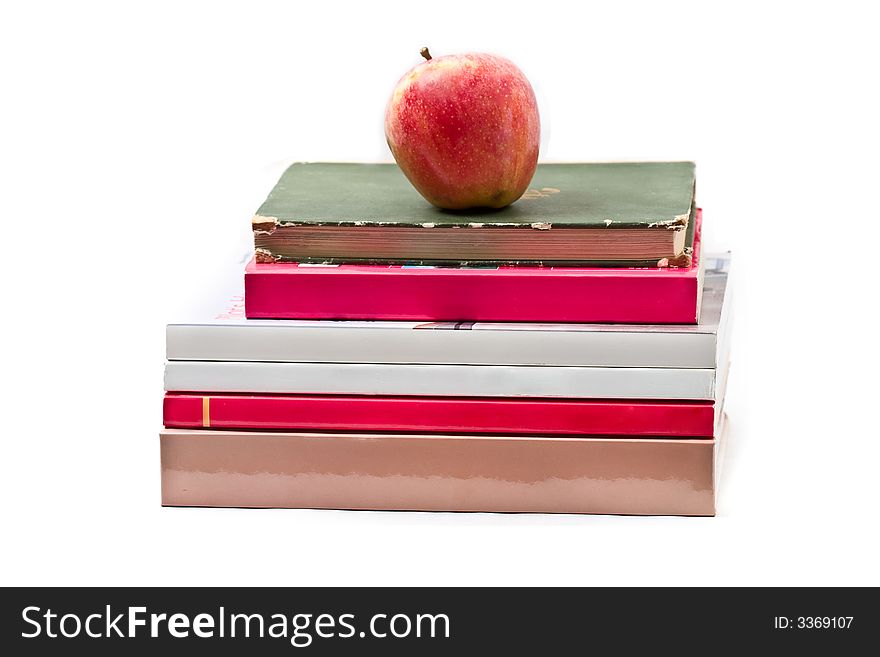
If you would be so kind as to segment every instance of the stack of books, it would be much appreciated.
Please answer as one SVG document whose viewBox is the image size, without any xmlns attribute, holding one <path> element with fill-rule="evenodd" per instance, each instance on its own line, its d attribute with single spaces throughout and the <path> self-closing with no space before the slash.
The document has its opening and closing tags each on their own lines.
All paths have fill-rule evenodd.
<svg viewBox="0 0 880 657">
<path fill-rule="evenodd" d="M 453 213 L 427 206 L 393 164 L 295 164 L 286 171 L 253 220 L 255 256 L 237 280 L 190 319 L 168 325 L 162 458 L 162 502 L 171 506 L 212 506 L 688 515 L 713 515 L 725 428 L 723 405 L 730 344 L 729 256 L 700 253 L 701 212 L 695 204 L 693 163 L 540 164 L 531 188 L 521 200 L 502 211 Z"/>
</svg>

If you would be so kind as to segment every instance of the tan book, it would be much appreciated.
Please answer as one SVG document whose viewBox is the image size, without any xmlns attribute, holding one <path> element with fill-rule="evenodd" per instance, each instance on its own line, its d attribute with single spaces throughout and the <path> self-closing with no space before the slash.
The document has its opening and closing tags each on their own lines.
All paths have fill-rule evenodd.
<svg viewBox="0 0 880 657">
<path fill-rule="evenodd" d="M 161 434 L 162 504 L 171 506 L 315 508 L 341 509 L 673 515 L 713 516 L 724 428 L 715 439 L 689 439 L 366 434 L 300 433 L 165 429 Z"/>
</svg>

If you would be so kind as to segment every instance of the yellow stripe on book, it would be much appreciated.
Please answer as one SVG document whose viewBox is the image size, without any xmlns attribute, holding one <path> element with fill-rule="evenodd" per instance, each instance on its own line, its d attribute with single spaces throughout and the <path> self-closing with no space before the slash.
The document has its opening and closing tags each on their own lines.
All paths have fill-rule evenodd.
<svg viewBox="0 0 880 657">
<path fill-rule="evenodd" d="M 210 397 L 206 396 L 203 396 L 202 401 L 202 427 L 210 427 Z"/>
</svg>

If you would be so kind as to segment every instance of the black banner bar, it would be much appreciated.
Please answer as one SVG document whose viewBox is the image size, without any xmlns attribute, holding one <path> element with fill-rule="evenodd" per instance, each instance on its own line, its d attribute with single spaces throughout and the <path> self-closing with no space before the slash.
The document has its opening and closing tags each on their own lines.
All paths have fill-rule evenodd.
<svg viewBox="0 0 880 657">
<path fill-rule="evenodd" d="M 489 647 L 494 651 L 542 651 L 578 648 L 578 653 L 611 645 L 616 653 L 663 647 L 686 653 L 736 649 L 843 650 L 872 644 L 877 634 L 880 611 L 875 589 L 806 588 L 794 589 L 658 589 L 582 589 L 514 588 L 505 589 L 347 588 L 332 589 L 258 588 L 23 588 L 2 590 L 2 646 L 14 649 L 4 654 L 51 654 L 78 647 L 94 655 L 120 655 L 130 648 L 149 647 L 168 655 L 215 654 L 342 654 L 379 649 L 385 654 L 443 654 Z"/>
</svg>

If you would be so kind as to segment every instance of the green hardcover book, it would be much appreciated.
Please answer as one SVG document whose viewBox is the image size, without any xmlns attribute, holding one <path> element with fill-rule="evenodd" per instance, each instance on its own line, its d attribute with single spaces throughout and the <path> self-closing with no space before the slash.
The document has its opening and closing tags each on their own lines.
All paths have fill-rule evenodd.
<svg viewBox="0 0 880 657">
<path fill-rule="evenodd" d="M 461 264 L 523 264 L 637 266 L 690 266 L 693 245 L 695 165 L 691 162 L 652 162 L 648 163 L 572 163 L 539 165 L 530 187 L 519 201 L 501 210 L 444 211 L 426 203 L 394 164 L 300 163 L 289 166 L 252 221 L 258 262 Z"/>
</svg>

